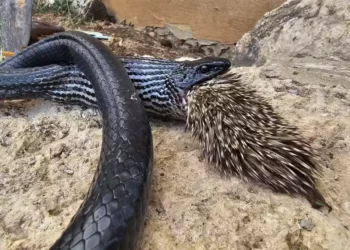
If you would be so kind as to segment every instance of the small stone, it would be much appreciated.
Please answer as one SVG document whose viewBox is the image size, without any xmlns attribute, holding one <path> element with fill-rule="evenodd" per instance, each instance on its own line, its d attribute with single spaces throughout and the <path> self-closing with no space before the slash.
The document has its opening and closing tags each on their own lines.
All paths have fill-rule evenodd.
<svg viewBox="0 0 350 250">
<path fill-rule="evenodd" d="M 66 145 L 62 143 L 63 144 L 59 144 L 57 148 L 55 148 L 51 153 L 51 157 L 49 158 L 61 158 L 62 153 L 68 150 Z"/>
<path fill-rule="evenodd" d="M 166 26 L 167 29 L 178 39 L 184 40 L 192 38 L 192 30 L 190 26 L 186 25 L 173 24 L 167 23 Z"/>
<path fill-rule="evenodd" d="M 279 76 L 279 75 L 275 70 L 271 69 L 266 69 L 262 74 L 267 78 L 278 78 Z"/>
<path fill-rule="evenodd" d="M 298 95 L 299 93 L 300 92 L 296 89 L 293 89 L 289 90 L 289 93 L 293 95 Z"/>
<path fill-rule="evenodd" d="M 158 28 L 154 31 L 159 35 L 157 36 L 165 36 L 171 33 L 170 32 L 167 28 Z"/>
<path fill-rule="evenodd" d="M 198 41 L 195 39 L 186 39 L 185 44 L 189 45 L 190 47 L 194 47 L 198 46 Z"/>
<path fill-rule="evenodd" d="M 315 227 L 311 220 L 301 220 L 300 224 L 301 228 L 306 229 L 304 230 L 310 231 Z"/>
<path fill-rule="evenodd" d="M 194 40 L 197 41 L 198 45 L 201 46 L 211 46 L 218 45 L 220 44 L 216 41 L 214 41 L 206 39 L 198 39 Z"/>
<path fill-rule="evenodd" d="M 99 115 L 99 111 L 94 109 L 88 108 L 90 109 L 82 110 L 81 113 L 81 117 L 85 119 L 85 118 L 97 116 Z"/>
<path fill-rule="evenodd" d="M 65 169 L 64 172 L 69 175 L 73 175 L 74 173 L 74 171 L 70 169 Z"/>
<path fill-rule="evenodd" d="M 30 166 L 34 166 L 36 162 L 36 161 L 35 157 L 32 157 L 28 163 Z"/>
<path fill-rule="evenodd" d="M 59 215 L 61 211 L 59 211 L 61 210 L 57 208 L 54 208 L 50 209 L 47 211 L 50 215 L 55 216 Z"/>
<path fill-rule="evenodd" d="M 332 210 L 332 207 L 327 205 L 325 206 L 324 206 L 320 208 L 318 208 L 319 213 L 320 212 L 325 216 L 329 214 Z"/>
<path fill-rule="evenodd" d="M 69 133 L 69 127 L 65 128 L 61 128 L 63 129 L 59 131 L 58 134 L 58 138 L 61 139 L 65 138 Z"/>
<path fill-rule="evenodd" d="M 0 145 L 4 147 L 7 147 L 8 145 L 3 137 L 0 137 Z"/>
<path fill-rule="evenodd" d="M 249 223 L 251 221 L 249 217 L 250 216 L 245 216 L 244 218 L 243 216 L 242 222 L 245 224 Z"/>
<path fill-rule="evenodd" d="M 329 153 L 329 158 L 332 159 L 334 158 L 334 156 L 332 152 Z"/>
<path fill-rule="evenodd" d="M 154 33 L 156 32 L 149 32 L 148 35 L 153 38 L 153 36 L 154 38 L 156 34 Z"/>
<path fill-rule="evenodd" d="M 347 201 L 342 204 L 342 210 L 343 208 L 346 212 L 350 213 L 350 202 L 347 202 Z"/>
</svg>

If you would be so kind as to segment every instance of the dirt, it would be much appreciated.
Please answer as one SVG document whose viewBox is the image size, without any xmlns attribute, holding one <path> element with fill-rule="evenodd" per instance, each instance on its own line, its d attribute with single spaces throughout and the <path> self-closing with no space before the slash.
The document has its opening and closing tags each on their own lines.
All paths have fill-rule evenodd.
<svg viewBox="0 0 350 250">
<path fill-rule="evenodd" d="M 99 32 L 107 36 L 111 36 L 111 41 L 104 41 L 117 56 L 141 56 L 146 55 L 163 58 L 174 59 L 183 56 L 199 57 L 204 55 L 204 52 L 195 47 L 190 49 L 185 49 L 181 48 L 181 41 L 171 41 L 157 37 L 152 37 L 156 35 L 142 30 L 135 30 L 132 26 L 115 24 L 107 21 L 100 21 L 80 23 L 75 23 L 68 18 L 51 14 L 38 14 L 33 17 L 34 20 L 64 27 L 66 31 L 70 30 L 91 31 Z"/>
<path fill-rule="evenodd" d="M 350 244 L 350 186 L 349 182 L 350 108 L 350 63 L 303 57 L 271 62 L 261 67 L 243 67 L 231 69 L 242 73 L 244 82 L 257 90 L 286 119 L 300 128 L 303 135 L 321 155 L 325 168 L 323 177 L 318 182 L 319 188 L 334 209 L 327 215 L 311 208 L 309 203 L 301 198 L 278 194 L 235 178 L 223 178 L 201 158 L 201 147 L 184 129 L 184 123 L 151 120 L 154 145 L 154 169 L 151 195 L 144 232 L 141 242 L 141 249 L 147 250 L 180 249 L 313 249 L 348 249 Z M 83 200 L 92 178 L 98 160 L 101 141 L 101 118 L 90 110 L 56 104 L 51 102 L 38 100 L 1 103 L 0 108 L 0 155 L 4 156 L 0 164 L 0 249 L 18 250 L 31 249 L 48 249 L 60 235 Z M 162 46 L 160 42 L 144 36 L 127 27 L 114 28 L 114 23 L 110 29 L 103 26 L 103 33 L 109 32 L 116 37 L 123 36 L 122 48 L 112 46 L 113 50 L 124 54 L 151 55 L 170 58 L 197 56 L 190 52 Z M 95 29 L 98 24 L 90 24 L 80 29 Z"/>
</svg>

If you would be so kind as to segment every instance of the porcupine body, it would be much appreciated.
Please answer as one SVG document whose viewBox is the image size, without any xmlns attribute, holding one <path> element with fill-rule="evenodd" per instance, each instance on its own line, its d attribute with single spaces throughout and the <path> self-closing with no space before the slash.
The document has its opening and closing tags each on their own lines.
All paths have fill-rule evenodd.
<svg viewBox="0 0 350 250">
<path fill-rule="evenodd" d="M 188 109 L 187 126 L 191 131 L 193 136 L 199 139 L 204 148 L 204 155 L 208 161 L 215 164 L 223 173 L 238 176 L 246 181 L 253 180 L 266 185 L 274 191 L 290 194 L 297 194 L 305 197 L 311 203 L 314 208 L 332 210 L 315 186 L 316 179 L 322 172 L 314 151 L 308 143 L 303 140 L 296 127 L 289 125 L 284 119 L 274 112 L 273 108 L 262 98 L 257 95 L 254 90 L 250 90 L 244 86 L 240 79 L 240 75 L 234 74 L 227 74 L 217 79 L 214 83 L 202 86 L 198 86 L 188 93 Z"/>
</svg>

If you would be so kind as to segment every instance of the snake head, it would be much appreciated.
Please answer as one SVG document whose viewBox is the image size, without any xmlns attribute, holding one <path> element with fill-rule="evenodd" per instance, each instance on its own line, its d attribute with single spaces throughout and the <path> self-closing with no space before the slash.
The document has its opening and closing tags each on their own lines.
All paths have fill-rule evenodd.
<svg viewBox="0 0 350 250">
<path fill-rule="evenodd" d="M 181 63 L 182 65 L 180 69 L 172 73 L 172 79 L 178 87 L 186 91 L 191 89 L 194 86 L 199 85 L 218 76 L 227 72 L 231 66 L 231 62 L 227 59 L 218 57 L 204 57 L 204 58 L 192 61 L 182 61 Z"/>
</svg>

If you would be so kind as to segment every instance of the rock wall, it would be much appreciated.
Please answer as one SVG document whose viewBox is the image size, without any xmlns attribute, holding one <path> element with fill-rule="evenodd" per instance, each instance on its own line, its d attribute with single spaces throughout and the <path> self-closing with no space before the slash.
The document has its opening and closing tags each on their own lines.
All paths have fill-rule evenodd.
<svg viewBox="0 0 350 250">
<path fill-rule="evenodd" d="M 154 0 L 150 1 L 138 0 L 101 0 L 111 12 L 116 14 L 117 18 L 121 20 L 125 19 L 140 27 L 151 26 L 161 27 L 166 26 L 174 26 L 182 32 L 187 34 L 187 38 L 216 40 L 225 43 L 233 43 L 238 41 L 244 33 L 250 30 L 261 17 L 267 12 L 277 7 L 286 0 L 279 0 L 250 1 L 240 0 L 189 0 L 185 1 L 173 0 L 163 1 L 165 0 Z"/>
<path fill-rule="evenodd" d="M 162 0 L 154 0 L 150 1 L 140 0 L 69 0 L 71 3 L 72 10 L 78 14 L 84 15 L 90 7 L 92 2 L 101 2 L 107 7 L 109 15 L 114 15 L 119 22 L 125 20 L 132 23 L 136 28 L 144 28 L 148 26 L 161 27 L 166 27 L 172 30 L 178 38 L 191 39 L 205 39 L 222 42 L 228 44 L 237 42 L 241 38 L 244 33 L 248 32 L 265 13 L 277 7 L 286 0 L 279 0 L 249 1 L 241 0 L 189 0 L 185 1 L 171 0 L 166 1 Z M 40 0 L 48 2 L 65 1 L 67 0 Z"/>
</svg>

